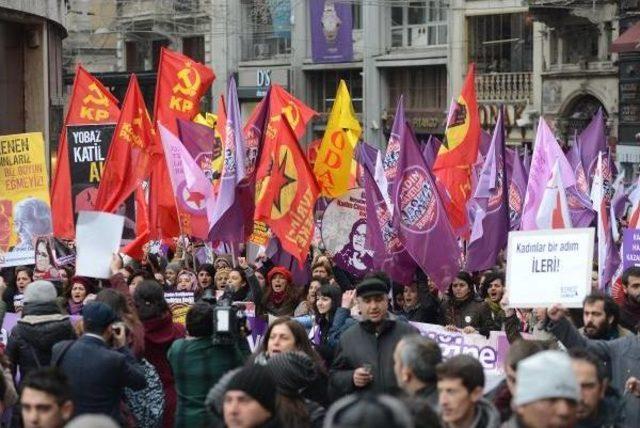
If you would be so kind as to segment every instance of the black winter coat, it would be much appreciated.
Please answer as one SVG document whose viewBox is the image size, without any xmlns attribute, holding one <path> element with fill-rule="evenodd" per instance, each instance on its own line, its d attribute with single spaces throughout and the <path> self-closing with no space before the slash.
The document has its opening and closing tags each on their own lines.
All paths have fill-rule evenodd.
<svg viewBox="0 0 640 428">
<path fill-rule="evenodd" d="M 472 296 L 461 302 L 451 298 L 442 302 L 440 313 L 441 318 L 440 325 L 453 325 L 460 328 L 471 326 L 477 330 L 482 335 L 488 336 L 491 330 L 500 330 L 492 317 L 490 308 L 487 303 L 481 300 L 477 300 Z"/>
<path fill-rule="evenodd" d="M 33 305 L 28 309 L 29 304 L 25 305 L 25 316 L 19 320 L 13 329 L 7 343 L 6 354 L 13 363 L 14 377 L 19 366 L 20 380 L 24 378 L 31 371 L 40 367 L 48 366 L 51 359 L 52 349 L 55 344 L 62 341 L 75 339 L 76 335 L 70 320 L 69 316 L 60 314 L 56 303 Z"/>
<path fill-rule="evenodd" d="M 366 363 L 371 364 L 373 379 L 371 383 L 360 389 L 380 393 L 394 394 L 398 392 L 398 387 L 393 369 L 393 353 L 398 342 L 406 335 L 419 333 L 417 329 L 406 322 L 397 320 L 392 316 L 384 321 L 378 334 L 375 325 L 369 321 L 362 321 L 348 328 L 341 336 L 337 346 L 336 355 L 331 368 L 329 385 L 331 398 L 335 399 L 354 392 L 358 389 L 353 383 L 353 371 Z"/>
</svg>

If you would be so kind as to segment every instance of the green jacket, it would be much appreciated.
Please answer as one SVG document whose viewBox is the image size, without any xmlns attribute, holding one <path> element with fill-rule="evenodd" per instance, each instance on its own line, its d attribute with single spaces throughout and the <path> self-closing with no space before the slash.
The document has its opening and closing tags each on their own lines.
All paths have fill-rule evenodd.
<svg viewBox="0 0 640 428">
<path fill-rule="evenodd" d="M 222 375 L 228 371 L 243 364 L 244 359 L 236 346 L 220 345 L 214 345 L 210 336 L 206 337 L 181 339 L 175 341 L 171 346 L 167 355 L 174 374 L 175 384 L 178 400 L 174 427 L 204 427 L 208 417 L 204 402 L 208 392 L 217 382 Z"/>
</svg>

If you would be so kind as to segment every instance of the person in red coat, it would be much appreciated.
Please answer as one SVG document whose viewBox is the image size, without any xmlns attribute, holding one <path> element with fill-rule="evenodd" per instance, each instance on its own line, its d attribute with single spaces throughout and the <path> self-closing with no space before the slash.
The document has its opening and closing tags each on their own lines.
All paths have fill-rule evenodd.
<svg viewBox="0 0 640 428">
<path fill-rule="evenodd" d="M 144 356 L 156 369 L 163 385 L 165 400 L 165 408 L 162 427 L 169 428 L 173 427 L 177 400 L 174 377 L 167 356 L 167 351 L 175 340 L 185 337 L 186 332 L 184 326 L 173 322 L 171 312 L 165 299 L 162 286 L 153 280 L 144 280 L 135 290 L 133 296 L 134 303 L 144 327 Z"/>
</svg>

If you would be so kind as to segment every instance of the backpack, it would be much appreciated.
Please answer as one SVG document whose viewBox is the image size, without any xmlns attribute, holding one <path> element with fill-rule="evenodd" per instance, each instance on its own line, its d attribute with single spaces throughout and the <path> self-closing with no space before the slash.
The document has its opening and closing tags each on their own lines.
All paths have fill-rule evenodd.
<svg viewBox="0 0 640 428">
<path fill-rule="evenodd" d="M 144 373 L 147 387 L 139 391 L 135 391 L 129 388 L 124 389 L 125 402 L 139 427 L 154 428 L 159 427 L 162 423 L 164 404 L 164 393 L 162 383 L 155 367 L 144 358 L 140 360 L 140 365 Z"/>
</svg>

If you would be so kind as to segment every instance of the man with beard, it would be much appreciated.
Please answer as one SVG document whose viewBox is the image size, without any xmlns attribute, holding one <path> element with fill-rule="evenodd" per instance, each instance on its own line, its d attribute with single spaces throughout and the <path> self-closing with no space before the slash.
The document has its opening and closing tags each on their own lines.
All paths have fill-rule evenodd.
<svg viewBox="0 0 640 428">
<path fill-rule="evenodd" d="M 583 322 L 584 326 L 579 330 L 581 334 L 590 339 L 611 340 L 633 334 L 628 330 L 618 324 L 620 315 L 618 306 L 611 297 L 593 293 L 587 296 L 583 302 Z"/>
<path fill-rule="evenodd" d="M 638 332 L 638 324 L 640 321 L 640 267 L 634 267 L 636 266 L 627 268 L 623 273 L 622 278 L 623 289 L 625 297 L 620 309 L 620 324 L 624 327 L 636 333 Z"/>
</svg>

